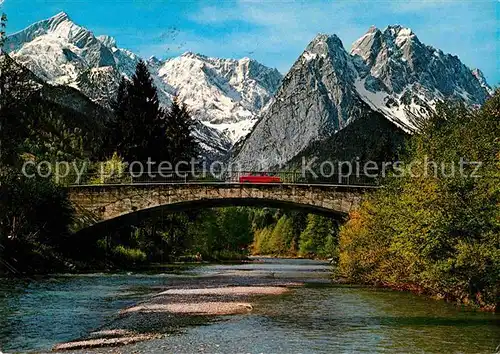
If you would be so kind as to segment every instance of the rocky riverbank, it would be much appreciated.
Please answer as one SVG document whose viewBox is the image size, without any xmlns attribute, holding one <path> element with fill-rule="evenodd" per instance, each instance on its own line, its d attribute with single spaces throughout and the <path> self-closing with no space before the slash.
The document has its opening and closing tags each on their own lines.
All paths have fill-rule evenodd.
<svg viewBox="0 0 500 354">
<path fill-rule="evenodd" d="M 204 324 L 223 316 L 250 313 L 253 309 L 253 303 L 257 297 L 284 295 L 293 291 L 293 288 L 303 286 L 302 282 L 295 279 L 281 279 L 274 273 L 256 273 L 236 271 L 231 273 L 215 274 L 200 277 L 198 282 L 193 282 L 193 278 L 181 278 L 173 280 L 169 287 L 152 289 L 152 293 L 143 300 L 130 307 L 121 310 L 113 321 L 83 337 L 74 341 L 58 344 L 53 347 L 53 351 L 68 351 L 85 349 L 102 350 L 106 348 L 133 344 L 142 341 L 162 338 L 176 333 L 188 326 Z"/>
</svg>

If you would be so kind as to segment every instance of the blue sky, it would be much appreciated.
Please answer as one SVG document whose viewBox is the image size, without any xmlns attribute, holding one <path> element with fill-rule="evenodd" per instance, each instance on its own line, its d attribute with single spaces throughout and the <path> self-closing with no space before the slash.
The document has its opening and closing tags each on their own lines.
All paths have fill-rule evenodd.
<svg viewBox="0 0 500 354">
<path fill-rule="evenodd" d="M 145 57 L 153 55 L 162 58 L 178 55 L 186 51 L 193 51 L 210 56 L 239 58 L 246 56 L 254 58 L 285 73 L 313 37 L 318 33 L 337 34 L 342 40 L 346 49 L 350 49 L 351 43 L 365 33 L 372 24 L 382 29 L 390 24 L 400 24 L 411 28 L 423 42 L 458 56 L 467 66 L 481 68 L 491 86 L 500 84 L 500 54 L 499 50 L 500 34 L 500 0 L 419 0 L 415 1 L 397 0 L 377 0 L 367 1 L 334 0 L 314 1 L 272 0 L 206 1 L 184 0 L 180 1 L 142 0 L 0 0 L 9 18 L 8 33 L 15 32 L 38 20 L 50 17 L 61 11 L 67 12 L 73 21 L 99 34 L 107 34 L 116 38 L 120 47 L 129 49 Z"/>
</svg>

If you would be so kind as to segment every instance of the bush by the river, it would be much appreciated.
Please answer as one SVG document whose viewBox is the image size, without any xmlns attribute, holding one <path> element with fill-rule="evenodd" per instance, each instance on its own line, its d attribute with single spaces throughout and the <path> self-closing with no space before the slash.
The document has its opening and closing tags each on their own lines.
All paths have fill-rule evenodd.
<svg viewBox="0 0 500 354">
<path fill-rule="evenodd" d="M 469 110 L 462 106 L 441 106 L 421 132 L 412 138 L 404 162 L 419 161 L 412 166 L 413 176 L 387 178 L 385 187 L 365 201 L 361 208 L 351 213 L 350 219 L 340 232 L 340 272 L 351 281 L 382 284 L 398 288 L 411 289 L 448 299 L 492 309 L 499 304 L 500 256 L 500 90 L 480 110 Z M 475 167 L 471 162 L 482 162 L 480 169 L 476 173 L 481 177 L 472 177 Z M 460 158 L 471 163 L 464 166 L 462 175 L 459 165 Z M 435 175 L 431 162 L 437 162 L 440 172 Z M 452 175 L 450 162 L 455 164 L 455 173 Z M 445 170 L 441 171 L 441 163 L 447 164 Z"/>
<path fill-rule="evenodd" d="M 28 178 L 12 173 L 7 173 L 0 178 L 0 268 L 9 273 L 44 272 L 64 269 L 64 255 L 72 248 L 68 227 L 72 221 L 72 209 L 64 190 L 53 183 L 50 179 L 40 178 Z"/>
</svg>

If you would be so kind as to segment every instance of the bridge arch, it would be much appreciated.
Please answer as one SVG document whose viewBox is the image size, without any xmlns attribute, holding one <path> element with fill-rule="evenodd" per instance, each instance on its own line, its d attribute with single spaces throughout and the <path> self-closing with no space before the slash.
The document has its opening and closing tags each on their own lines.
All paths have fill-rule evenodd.
<svg viewBox="0 0 500 354">
<path fill-rule="evenodd" d="M 132 224 L 150 216 L 164 212 L 183 211 L 192 209 L 233 206 L 257 206 L 283 208 L 295 208 L 305 210 L 309 212 L 332 216 L 338 219 L 345 218 L 351 210 L 359 205 L 364 194 L 374 187 L 360 186 L 293 184 L 271 184 L 207 183 L 179 183 L 175 184 L 146 184 L 69 186 L 68 195 L 75 208 L 80 225 L 77 231 L 87 228 L 106 227 L 123 224 Z"/>
</svg>

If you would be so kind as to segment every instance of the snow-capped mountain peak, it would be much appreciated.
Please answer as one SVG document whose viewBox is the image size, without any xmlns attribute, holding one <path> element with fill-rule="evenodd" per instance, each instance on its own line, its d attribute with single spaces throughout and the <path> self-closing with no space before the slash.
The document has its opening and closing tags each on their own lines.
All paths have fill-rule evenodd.
<svg viewBox="0 0 500 354">
<path fill-rule="evenodd" d="M 266 169 L 289 162 L 295 157 L 317 142 L 330 138 L 357 120 L 369 120 L 384 117 L 406 132 L 411 133 L 417 130 L 433 111 L 438 101 L 446 99 L 460 101 L 468 105 L 480 105 L 485 101 L 491 91 L 480 71 L 471 71 L 455 55 L 445 54 L 441 51 L 422 43 L 411 29 L 398 25 L 393 25 L 381 30 L 373 26 L 360 38 L 353 43 L 350 53 L 346 52 L 340 39 L 334 35 L 319 34 L 312 40 L 284 78 L 275 98 L 266 110 L 250 134 L 239 148 L 235 160 L 247 169 Z"/>
<path fill-rule="evenodd" d="M 331 53 L 339 50 L 344 52 L 344 48 L 342 42 L 338 36 L 334 35 L 318 34 L 309 44 L 306 48 L 306 52 L 318 55 L 324 57 Z"/>
<path fill-rule="evenodd" d="M 392 25 L 381 31 L 374 27 L 370 28 L 366 34 L 353 43 L 350 53 L 355 58 L 360 58 L 354 61 L 358 70 L 359 76 L 356 86 L 360 94 L 371 107 L 381 112 L 407 131 L 418 129 L 419 122 L 430 114 L 438 101 L 446 98 L 460 101 L 472 105 L 482 104 L 490 93 L 486 82 L 474 77 L 473 73 L 454 55 L 445 54 L 441 51 L 422 43 L 411 29 L 398 25 Z"/>
<path fill-rule="evenodd" d="M 415 35 L 411 29 L 412 28 L 405 27 L 401 25 L 398 24 L 394 25 L 388 25 L 384 31 L 389 33 L 395 38 L 401 38 L 399 39 L 410 37 L 414 37 Z"/>
<path fill-rule="evenodd" d="M 257 115 L 272 97 L 281 79 L 281 74 L 275 69 L 270 69 L 255 61 L 248 58 L 238 59 L 229 59 L 211 58 L 197 53 L 187 52 L 178 57 L 166 60 L 158 70 L 157 75 L 164 82 L 175 88 L 175 92 L 186 105 L 191 109 L 192 113 L 208 126 L 220 128 L 229 138 L 233 143 L 249 132 L 255 122 Z"/>
<path fill-rule="evenodd" d="M 153 56 L 146 61 L 158 91 L 159 100 L 162 105 L 168 106 L 174 95 L 178 95 L 187 105 L 195 119 L 199 120 L 207 127 L 202 129 L 198 124 L 198 135 L 225 140 L 217 143 L 205 142 L 205 146 L 226 148 L 249 132 L 256 120 L 257 116 L 274 94 L 282 78 L 280 73 L 248 58 L 238 60 L 213 58 L 191 52 L 187 52 L 179 57 L 163 61 Z M 121 76 L 131 78 L 141 57 L 126 49 L 119 48 L 115 39 L 107 35 L 95 36 L 92 31 L 73 23 L 66 13 L 62 12 L 50 18 L 34 23 L 23 30 L 8 36 L 5 48 L 14 59 L 25 66 L 42 79 L 52 84 L 67 85 L 77 88 L 96 102 L 106 106 L 113 99 Z"/>
<path fill-rule="evenodd" d="M 62 12 L 48 19 L 42 20 L 35 23 L 22 30 L 17 32 L 10 35 L 6 44 L 6 49 L 10 51 L 14 51 L 20 48 L 23 44 L 31 41 L 38 36 L 46 34 L 53 31 L 63 22 L 70 21 L 68 15 Z"/>
<path fill-rule="evenodd" d="M 102 44 L 111 49 L 113 48 L 117 48 L 117 43 L 115 38 L 110 36 L 105 35 L 101 35 L 96 37 Z"/>
<path fill-rule="evenodd" d="M 167 106 L 176 94 L 187 105 L 196 121 L 196 134 L 208 150 L 221 153 L 252 130 L 241 146 L 237 160 L 250 167 L 257 161 L 269 160 L 267 167 L 288 161 L 316 141 L 329 137 L 358 119 L 376 112 L 409 133 L 417 130 L 423 120 L 431 114 L 437 102 L 444 99 L 458 100 L 470 105 L 481 105 L 492 92 L 480 70 L 470 70 L 457 57 L 422 43 L 411 29 L 400 25 L 392 25 L 381 30 L 373 26 L 346 51 L 339 37 L 335 35 L 319 34 L 310 42 L 284 78 L 276 69 L 269 68 L 250 58 L 234 59 L 213 58 L 192 52 L 187 52 L 178 57 L 162 60 L 153 56 L 146 61 L 162 104 Z M 41 78 L 50 83 L 71 85 L 102 105 L 107 105 L 113 97 L 122 76 L 130 78 L 141 58 L 131 51 L 118 47 L 115 39 L 105 35 L 96 37 L 92 32 L 72 22 L 67 14 L 61 13 L 53 17 L 36 23 L 8 37 L 5 48 L 15 60 L 23 64 Z"/>
<path fill-rule="evenodd" d="M 40 77 L 48 82 L 60 84 L 69 84 L 75 81 L 81 72 L 91 67 L 115 66 L 115 61 L 112 52 L 88 30 L 72 22 L 66 13 L 62 12 L 50 18 L 36 23 L 18 32 L 8 36 L 5 47 L 14 59 L 23 64 Z"/>
</svg>

